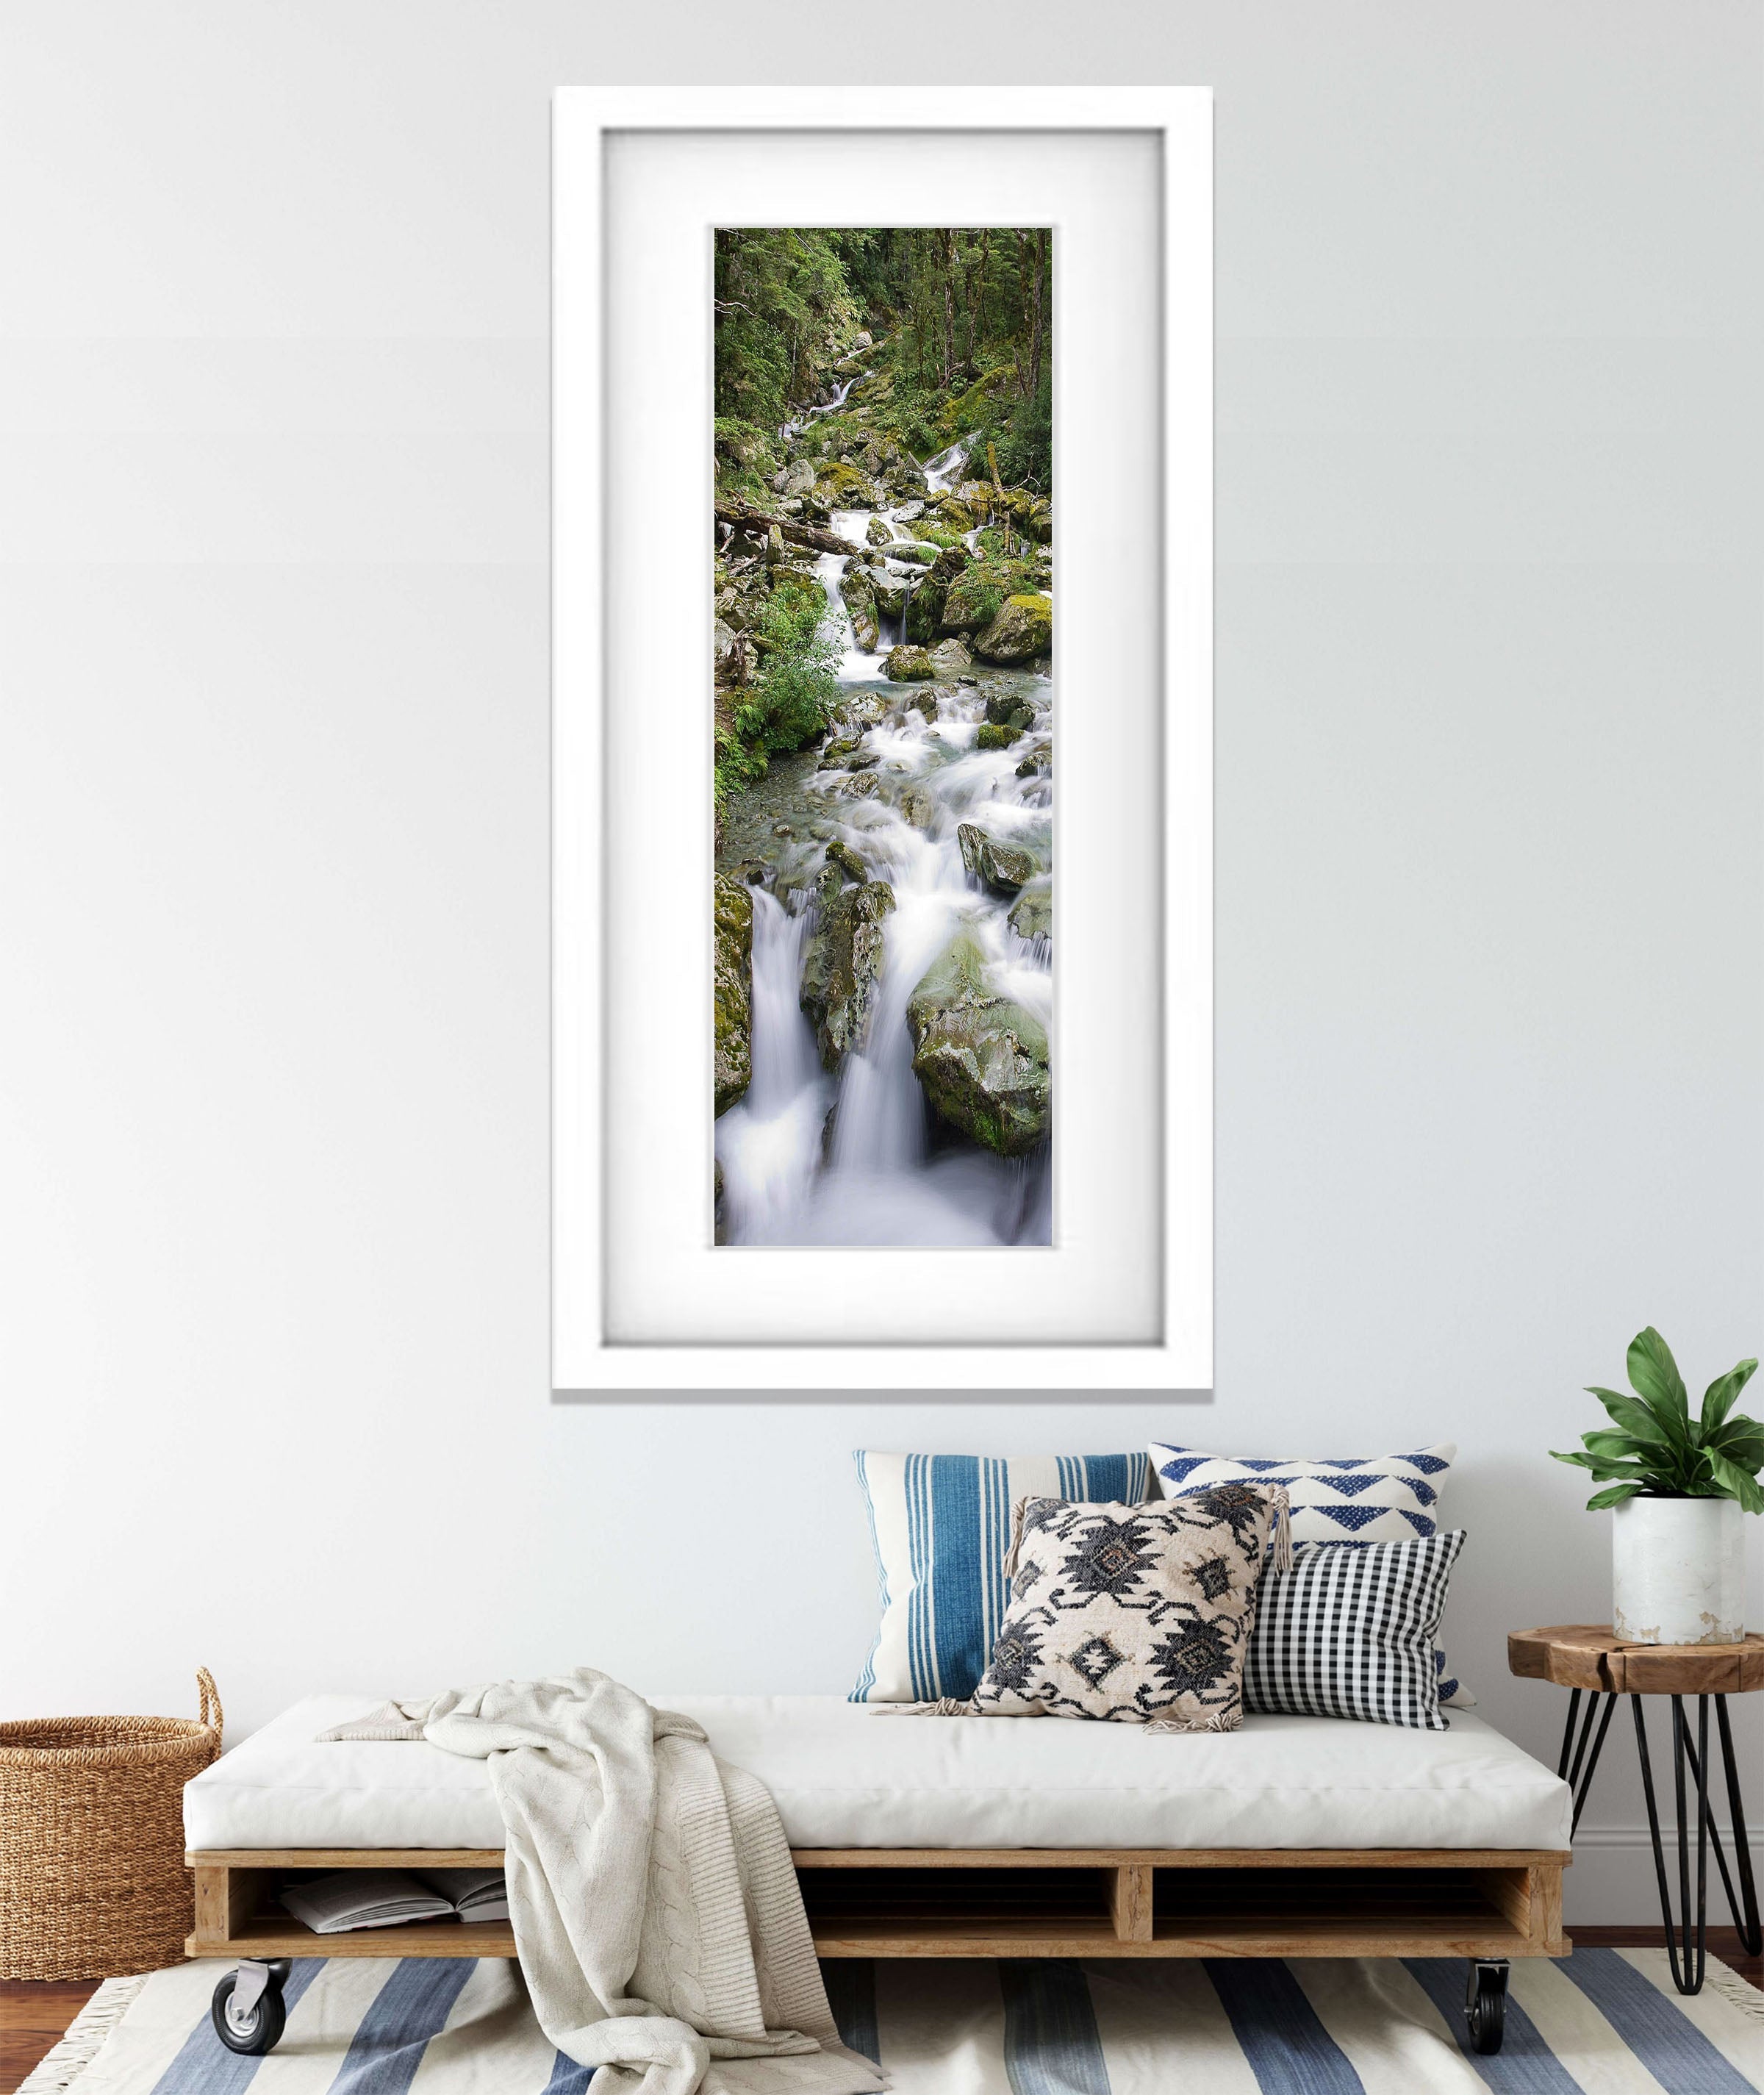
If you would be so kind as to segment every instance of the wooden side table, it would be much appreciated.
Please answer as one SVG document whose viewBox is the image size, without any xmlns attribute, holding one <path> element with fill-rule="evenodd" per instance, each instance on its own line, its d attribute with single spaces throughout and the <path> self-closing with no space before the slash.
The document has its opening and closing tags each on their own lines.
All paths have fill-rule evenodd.
<svg viewBox="0 0 1764 2095">
<path fill-rule="evenodd" d="M 1558 1769 L 1574 1794 L 1572 1824 L 1577 1827 L 1619 1696 L 1630 1696 L 1669 1958 L 1675 1985 L 1683 1995 L 1701 1991 L 1706 1966 L 1707 1853 L 1711 1843 L 1731 1912 L 1748 1954 L 1759 1955 L 1764 1940 L 1727 1704 L 1728 1694 L 1764 1689 L 1764 1637 L 1755 1634 L 1735 1645 L 1671 1646 L 1624 1644 L 1608 1626 L 1570 1625 L 1509 1634 L 1509 1669 L 1517 1676 L 1550 1681 L 1571 1690 Z M 1675 1921 L 1644 1715 L 1644 1696 L 1670 1697 L 1679 1871 L 1679 1915 Z M 1714 1701 L 1734 1850 L 1732 1874 L 1709 1805 L 1709 1704 Z M 1693 1928 L 1686 1769 L 1695 1786 L 1696 1861 Z M 1692 1747 L 1683 1704 L 1691 1694 L 1697 1697 L 1696 1744 Z M 1589 1696 L 1576 1737 L 1576 1718 L 1583 1693 Z"/>
</svg>

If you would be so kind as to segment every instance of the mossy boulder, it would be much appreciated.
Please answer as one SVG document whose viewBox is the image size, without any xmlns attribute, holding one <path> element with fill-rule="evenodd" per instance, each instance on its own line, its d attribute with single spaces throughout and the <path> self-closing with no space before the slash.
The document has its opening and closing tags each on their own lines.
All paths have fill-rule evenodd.
<svg viewBox="0 0 1764 2095">
<path fill-rule="evenodd" d="M 1018 738 L 1021 731 L 1018 727 L 988 722 L 982 725 L 978 732 L 976 747 L 982 751 L 994 751 L 1007 747 Z"/>
<path fill-rule="evenodd" d="M 905 634 L 908 640 L 928 647 L 939 640 L 946 592 L 943 585 L 928 577 L 920 581 L 912 592 L 906 606 Z"/>
<path fill-rule="evenodd" d="M 1039 593 L 1025 592 L 1008 597 L 987 625 L 977 634 L 972 644 L 976 655 L 998 663 L 1015 663 L 1047 653 L 1052 645 L 1052 611 L 1051 599 Z"/>
<path fill-rule="evenodd" d="M 998 892 L 1013 895 L 1035 876 L 1039 868 L 1034 856 L 1025 848 L 996 839 L 976 825 L 964 822 L 958 826 L 957 837 L 965 870 Z"/>
<path fill-rule="evenodd" d="M 944 604 L 943 626 L 947 633 L 978 633 L 990 627 L 1013 594 L 1031 590 L 1035 577 L 1032 566 L 1026 562 L 982 561 L 965 567 L 951 583 Z"/>
<path fill-rule="evenodd" d="M 936 544 L 926 541 L 893 539 L 884 548 L 887 559 L 922 567 L 929 567 L 934 564 L 943 549 Z"/>
<path fill-rule="evenodd" d="M 1005 1156 L 1021 1156 L 1046 1139 L 1052 1124 L 1049 1049 L 1045 1029 L 1023 1006 L 991 991 L 983 955 L 970 934 L 959 933 L 917 984 L 907 1005 L 907 1019 L 914 1043 L 913 1069 L 933 1107 L 941 1118 L 993 1152 Z"/>
<path fill-rule="evenodd" d="M 1022 729 L 1032 724 L 1034 716 L 1033 708 L 1019 692 L 1008 690 L 993 690 L 987 694 L 985 708 L 986 719 L 990 723 Z"/>
<path fill-rule="evenodd" d="M 859 751 L 860 739 L 858 735 L 851 734 L 834 737 L 828 741 L 822 751 L 818 768 L 825 770 L 849 768 L 851 759 Z"/>
<path fill-rule="evenodd" d="M 751 958 L 753 907 L 751 892 L 743 882 L 725 875 L 716 878 L 713 892 L 713 1082 L 716 1115 L 721 1115 L 744 1094 L 751 1076 Z"/>
<path fill-rule="evenodd" d="M 873 569 L 868 571 L 871 590 L 880 614 L 892 617 L 899 616 L 907 602 L 908 581 L 904 575 L 884 569 Z"/>
<path fill-rule="evenodd" d="M 1042 873 L 1025 885 L 1008 914 L 1008 921 L 1013 931 L 1026 941 L 1046 939 L 1051 943 L 1052 929 L 1052 876 Z"/>
<path fill-rule="evenodd" d="M 865 535 L 869 544 L 883 547 L 892 541 L 893 534 L 887 522 L 879 516 L 872 516 L 866 528 Z"/>
<path fill-rule="evenodd" d="M 849 564 L 840 581 L 840 593 L 852 621 L 856 643 L 858 647 L 868 651 L 876 648 L 879 637 L 879 621 L 871 576 L 867 570 L 855 562 Z"/>
<path fill-rule="evenodd" d="M 922 646 L 899 645 L 890 651 L 884 664 L 885 674 L 890 681 L 899 682 L 932 679 L 937 673 L 927 651 Z"/>
<path fill-rule="evenodd" d="M 884 955 L 883 921 L 895 906 L 893 890 L 886 882 L 866 881 L 842 888 L 821 903 L 815 926 L 805 949 L 799 998 L 800 1007 L 813 1026 L 823 1067 L 836 1072 L 848 1053 L 864 1048 L 878 995 Z"/>
<path fill-rule="evenodd" d="M 869 476 L 843 459 L 829 458 L 820 462 L 810 500 L 825 513 L 838 510 L 874 510 L 881 506 L 880 492 Z M 838 441 L 830 434 L 829 442 Z"/>
<path fill-rule="evenodd" d="M 793 565 L 777 565 L 771 570 L 771 592 L 774 599 L 782 599 L 788 603 L 825 604 L 825 593 L 821 577 L 812 570 Z"/>
</svg>

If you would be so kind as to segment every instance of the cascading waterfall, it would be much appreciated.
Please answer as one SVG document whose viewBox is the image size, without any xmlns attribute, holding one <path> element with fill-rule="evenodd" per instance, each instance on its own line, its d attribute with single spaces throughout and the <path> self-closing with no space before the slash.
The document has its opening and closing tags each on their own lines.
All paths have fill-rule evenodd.
<svg viewBox="0 0 1764 2095">
<path fill-rule="evenodd" d="M 995 991 L 1052 1026 L 1051 943 L 1043 933 L 1022 937 L 1009 921 L 1015 896 L 987 888 L 965 869 L 957 830 L 965 821 L 1051 863 L 1052 787 L 1044 769 L 1018 770 L 1022 754 L 1052 735 L 1052 684 L 1025 671 L 981 670 L 982 682 L 939 686 L 934 719 L 908 703 L 924 690 L 887 683 L 878 651 L 860 649 L 840 587 L 852 560 L 865 553 L 872 511 L 838 511 L 830 523 L 852 553 L 822 552 L 815 566 L 828 599 L 824 629 L 840 645 L 838 675 L 861 746 L 844 769 L 804 769 L 798 819 L 776 825 L 773 881 L 790 906 L 762 887 L 753 888 L 751 1077 L 746 1095 L 716 1121 L 716 1152 L 723 1177 L 722 1241 L 730 1243 L 863 1243 L 936 1246 L 1051 1241 L 1051 1174 L 1045 1152 L 1013 1162 L 951 1135 L 934 1121 L 916 1074 L 906 1007 L 917 986 L 959 930 L 978 945 Z M 815 922 L 809 886 L 835 839 L 858 855 L 869 876 L 890 884 L 895 908 L 882 921 L 883 960 L 864 1048 L 847 1052 L 837 1079 L 825 1073 L 799 997 L 805 944 Z M 1006 749 L 978 747 L 989 690 L 1031 708 L 1033 726 Z M 966 448 L 958 442 L 923 467 L 926 492 L 935 494 L 961 472 Z M 905 583 L 899 619 L 903 638 L 921 568 L 894 561 Z M 895 540 L 908 537 L 893 508 L 881 512 Z M 852 380 L 823 408 L 809 410 L 804 421 L 842 405 Z"/>
</svg>

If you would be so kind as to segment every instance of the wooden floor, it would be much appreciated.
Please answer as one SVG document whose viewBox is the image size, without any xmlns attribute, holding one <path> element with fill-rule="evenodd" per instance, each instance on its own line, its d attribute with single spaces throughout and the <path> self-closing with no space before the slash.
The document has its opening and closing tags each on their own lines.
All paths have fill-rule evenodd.
<svg viewBox="0 0 1764 2095">
<path fill-rule="evenodd" d="M 66 2029 L 96 1987 L 97 1981 L 33 1983 L 0 1981 L 0 2095 L 15 2095 L 25 2077 Z M 1735 1930 L 1710 1927 L 1710 1951 L 1755 1984 L 1764 1988 L 1764 1958 L 1749 1958 L 1741 1952 Z M 1658 1943 L 1657 1930 L 1579 1927 L 1570 1928 L 1575 1944 L 1585 1947 L 1629 1947 Z"/>
</svg>

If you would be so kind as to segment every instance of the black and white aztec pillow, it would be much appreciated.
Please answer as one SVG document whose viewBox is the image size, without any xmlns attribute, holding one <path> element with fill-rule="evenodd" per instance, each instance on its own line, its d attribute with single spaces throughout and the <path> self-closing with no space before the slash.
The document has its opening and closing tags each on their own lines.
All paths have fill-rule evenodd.
<svg viewBox="0 0 1764 2095">
<path fill-rule="evenodd" d="M 1442 1443 L 1400 1453 L 1358 1457 L 1265 1457 L 1219 1456 L 1171 1444 L 1152 1443 L 1150 1452 L 1157 1490 L 1164 1498 L 1178 1497 L 1222 1482 L 1252 1481 L 1282 1485 L 1288 1492 L 1292 1542 L 1332 1543 L 1349 1547 L 1431 1535 L 1438 1530 L 1438 1490 L 1457 1453 L 1454 1443 Z M 1440 1702 L 1451 1706 L 1473 1706 L 1476 1699 L 1457 1677 L 1443 1652 L 1435 1651 Z"/>
<path fill-rule="evenodd" d="M 1449 1728 L 1440 1709 L 1434 1646 L 1453 1567 L 1465 1540 L 1465 1531 L 1455 1530 L 1405 1541 L 1346 1548 L 1324 1544 L 1295 1544 L 1291 1570 L 1266 1569 L 1262 1579 L 1245 1664 L 1245 1706 L 1252 1712 L 1325 1716 L 1435 1730 Z"/>
</svg>

